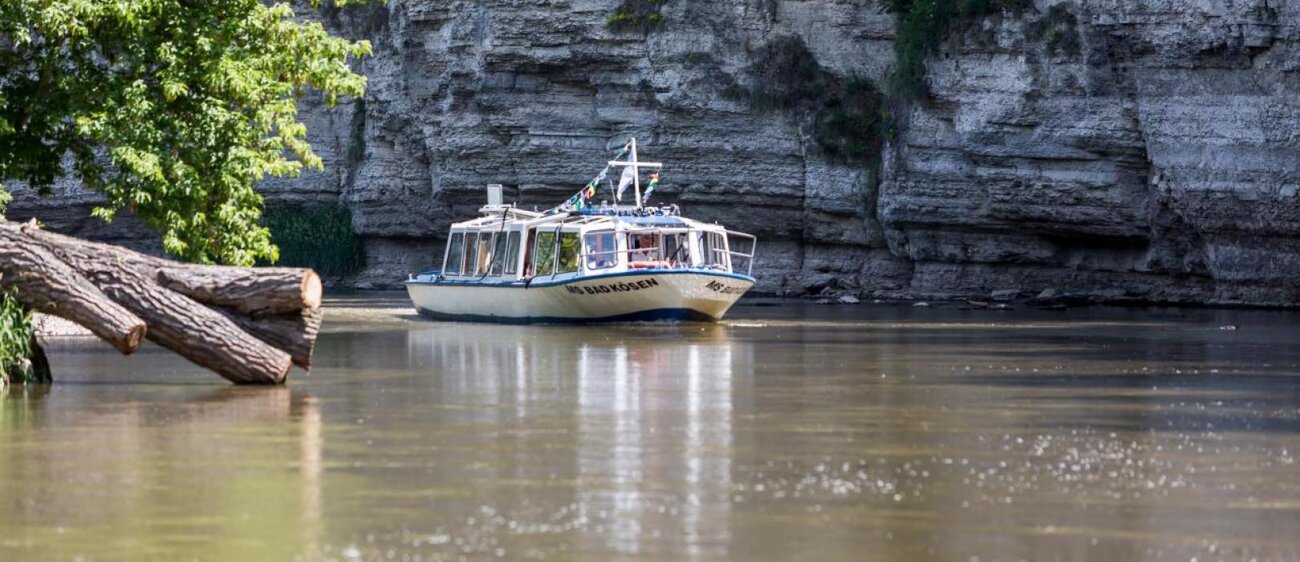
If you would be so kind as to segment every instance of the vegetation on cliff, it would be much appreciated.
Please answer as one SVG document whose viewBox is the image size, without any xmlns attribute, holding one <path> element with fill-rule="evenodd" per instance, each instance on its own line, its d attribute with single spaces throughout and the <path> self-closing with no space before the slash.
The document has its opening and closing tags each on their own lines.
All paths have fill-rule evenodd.
<svg viewBox="0 0 1300 562">
<path fill-rule="evenodd" d="M 365 267 L 364 244 L 352 227 L 352 214 L 345 206 L 327 205 L 273 205 L 267 208 L 265 223 L 272 233 L 273 241 L 280 249 L 280 265 L 312 268 L 325 277 L 339 277 L 353 274 Z"/>
<path fill-rule="evenodd" d="M 607 26 L 614 31 L 636 31 L 646 34 L 663 29 L 666 22 L 662 13 L 663 5 L 670 0 L 623 0 L 615 11 L 607 20 Z"/>
<path fill-rule="evenodd" d="M 891 0 L 889 8 L 896 16 L 896 37 L 894 45 L 896 60 L 894 71 L 890 78 L 889 88 L 892 95 L 905 99 L 919 98 L 925 94 L 925 61 L 937 52 L 944 39 L 955 29 L 974 20 L 1005 11 L 1018 14 L 1033 7 L 1032 0 Z"/>
<path fill-rule="evenodd" d="M 1081 40 L 1078 30 L 1078 19 L 1066 4 L 1055 4 L 1046 11 L 1041 18 L 1029 24 L 1026 28 L 1026 35 L 1042 44 L 1044 49 L 1049 56 L 1055 56 L 1076 57 L 1081 54 L 1082 48 Z"/>
<path fill-rule="evenodd" d="M 871 81 L 863 77 L 841 77 L 822 66 L 800 38 L 783 35 L 769 43 L 758 52 L 748 71 L 754 83 L 751 89 L 732 93 L 747 98 L 755 109 L 766 111 L 787 111 L 806 121 L 811 137 L 826 156 L 836 161 L 871 165 L 878 160 L 883 138 L 882 94 Z"/>
</svg>

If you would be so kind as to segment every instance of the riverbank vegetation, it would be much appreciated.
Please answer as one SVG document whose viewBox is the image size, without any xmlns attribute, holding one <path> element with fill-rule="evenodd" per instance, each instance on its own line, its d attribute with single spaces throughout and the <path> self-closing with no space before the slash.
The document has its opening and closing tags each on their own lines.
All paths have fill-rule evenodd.
<svg viewBox="0 0 1300 562">
<path fill-rule="evenodd" d="M 50 381 L 50 374 L 35 342 L 35 335 L 30 312 L 20 305 L 11 292 L 0 293 L 0 387 L 15 383 L 46 383 Z"/>
<path fill-rule="evenodd" d="M 358 273 L 365 265 L 364 244 L 352 227 L 352 214 L 346 207 L 330 204 L 309 205 L 273 205 L 267 208 L 265 223 L 272 233 L 273 241 L 280 249 L 279 265 L 312 268 L 325 277 L 343 277 Z"/>
</svg>

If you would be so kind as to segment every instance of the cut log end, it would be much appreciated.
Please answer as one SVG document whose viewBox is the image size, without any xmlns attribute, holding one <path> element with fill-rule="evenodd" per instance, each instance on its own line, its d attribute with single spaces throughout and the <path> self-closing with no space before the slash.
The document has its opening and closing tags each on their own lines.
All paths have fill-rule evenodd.
<svg viewBox="0 0 1300 562">
<path fill-rule="evenodd" d="M 115 342 L 115 346 L 123 355 L 131 355 L 141 347 L 147 333 L 147 326 L 142 323 L 129 331 L 125 336 L 121 342 Z"/>
<path fill-rule="evenodd" d="M 320 307 L 322 303 L 323 293 L 323 286 L 320 276 L 313 270 L 308 269 L 303 276 L 302 285 L 302 299 L 305 309 L 316 309 Z"/>
<path fill-rule="evenodd" d="M 271 385 L 282 385 L 286 383 L 292 368 L 293 364 L 289 357 L 285 355 L 278 370 L 273 373 L 274 377 L 263 380 L 240 381 L 238 384 Z"/>
</svg>

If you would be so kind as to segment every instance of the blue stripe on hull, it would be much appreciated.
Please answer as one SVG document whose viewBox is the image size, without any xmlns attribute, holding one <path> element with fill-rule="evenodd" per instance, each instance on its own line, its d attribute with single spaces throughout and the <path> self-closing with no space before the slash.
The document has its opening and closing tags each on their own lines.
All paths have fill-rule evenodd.
<svg viewBox="0 0 1300 562">
<path fill-rule="evenodd" d="M 478 322 L 508 324 L 581 324 L 658 321 L 691 322 L 716 322 L 717 319 L 698 311 L 682 308 L 670 308 L 649 310 L 620 315 L 594 318 L 534 317 L 506 317 L 440 313 L 421 308 L 417 309 L 421 315 L 435 320 L 457 322 Z"/>
<path fill-rule="evenodd" d="M 528 284 L 517 280 L 502 281 L 454 280 L 446 279 L 434 281 L 414 280 L 405 281 L 405 285 L 464 286 L 493 287 L 500 288 L 540 288 L 629 276 L 693 275 L 709 276 L 740 280 L 752 283 L 756 282 L 755 278 L 745 275 L 710 270 L 690 269 L 645 269 L 603 274 L 594 274 L 571 277 L 556 281 L 534 281 Z"/>
</svg>

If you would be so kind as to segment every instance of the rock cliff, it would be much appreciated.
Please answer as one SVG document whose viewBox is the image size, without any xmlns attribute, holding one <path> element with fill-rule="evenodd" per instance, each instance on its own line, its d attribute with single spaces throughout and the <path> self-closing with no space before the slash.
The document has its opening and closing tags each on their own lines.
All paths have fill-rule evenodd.
<svg viewBox="0 0 1300 562">
<path fill-rule="evenodd" d="M 1022 14 L 1003 13 L 961 23 L 927 65 L 927 96 L 890 105 L 888 139 L 877 163 L 830 157 L 813 142 L 806 113 L 760 108 L 745 92 L 761 87 L 762 50 L 780 40 L 800 42 L 821 72 L 884 84 L 894 60 L 895 18 L 876 0 L 670 0 L 663 3 L 662 30 L 614 31 L 606 24 L 618 0 L 393 0 L 386 4 L 310 13 L 346 36 L 371 38 L 376 54 L 359 65 L 371 82 L 366 98 L 327 112 L 315 99 L 303 103 L 304 118 L 327 169 L 292 181 L 266 182 L 265 191 L 274 202 L 346 204 L 366 245 L 367 268 L 345 284 L 388 287 L 439 258 L 446 225 L 480 205 L 486 183 L 506 184 L 508 200 L 548 207 L 578 190 L 601 166 L 609 148 L 634 133 L 648 158 L 668 162 L 658 200 L 680 204 L 689 216 L 718 221 L 760 236 L 759 286 L 770 291 L 842 290 L 893 296 L 981 296 L 1009 288 L 1031 295 L 1049 287 L 1098 299 L 1217 303 L 1300 304 L 1300 4 L 1277 0 L 1041 0 Z M 62 185 L 56 199 L 40 201 L 21 193 L 10 214 L 42 216 L 55 227 L 105 237 L 140 238 L 129 225 L 105 229 L 79 217 L 92 198 Z"/>
</svg>

